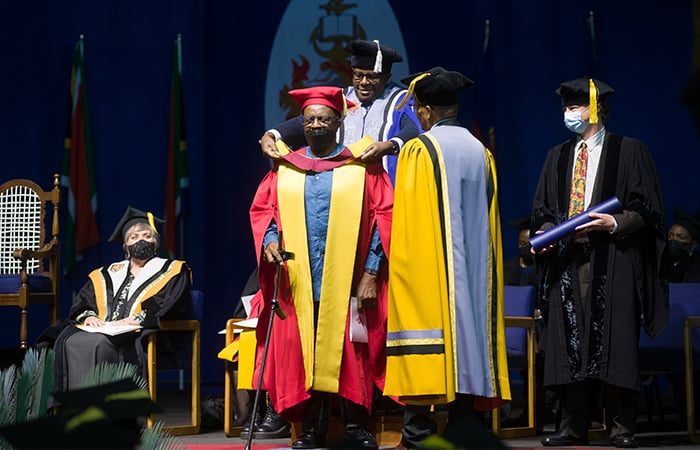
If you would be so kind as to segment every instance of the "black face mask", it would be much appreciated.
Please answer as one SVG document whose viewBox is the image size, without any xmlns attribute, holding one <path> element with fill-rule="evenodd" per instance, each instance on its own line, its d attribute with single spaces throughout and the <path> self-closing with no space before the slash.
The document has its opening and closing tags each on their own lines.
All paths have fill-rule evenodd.
<svg viewBox="0 0 700 450">
<path fill-rule="evenodd" d="M 522 258 L 524 264 L 528 266 L 532 265 L 534 263 L 534 259 L 532 254 L 530 252 L 530 247 L 529 245 L 525 247 L 518 247 L 518 249 L 519 257 Z"/>
<path fill-rule="evenodd" d="M 317 128 L 307 131 L 307 135 L 314 137 L 323 137 L 328 136 L 335 133 L 329 128 Z"/>
<path fill-rule="evenodd" d="M 668 252 L 671 258 L 675 261 L 682 260 L 689 257 L 690 247 L 689 245 L 680 241 L 674 240 L 668 240 Z"/>
<path fill-rule="evenodd" d="M 156 252 L 156 244 L 152 242 L 148 242 L 144 240 L 139 240 L 139 241 L 127 247 L 129 256 L 132 258 L 142 260 L 148 260 L 155 256 Z"/>
</svg>

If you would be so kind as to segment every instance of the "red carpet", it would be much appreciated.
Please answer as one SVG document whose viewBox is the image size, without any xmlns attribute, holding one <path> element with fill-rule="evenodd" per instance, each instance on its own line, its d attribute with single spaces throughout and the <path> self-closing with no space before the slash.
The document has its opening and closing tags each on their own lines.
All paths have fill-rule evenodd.
<svg viewBox="0 0 700 450">
<path fill-rule="evenodd" d="M 245 450 L 245 444 L 186 444 L 185 448 L 189 450 Z M 257 444 L 253 442 L 251 445 L 251 450 L 268 450 L 273 449 L 288 448 L 277 444 Z"/>
</svg>

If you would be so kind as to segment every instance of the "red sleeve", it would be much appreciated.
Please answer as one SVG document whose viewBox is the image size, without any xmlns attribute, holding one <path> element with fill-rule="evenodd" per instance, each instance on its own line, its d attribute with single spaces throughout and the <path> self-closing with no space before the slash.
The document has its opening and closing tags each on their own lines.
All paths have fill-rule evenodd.
<svg viewBox="0 0 700 450">
<path fill-rule="evenodd" d="M 279 210 L 277 200 L 277 171 L 272 169 L 263 179 L 260 183 L 257 190 L 250 209 L 250 217 L 257 260 L 260 261 L 262 249 L 262 244 L 265 233 L 268 227 L 273 220 L 279 224 Z"/>
</svg>

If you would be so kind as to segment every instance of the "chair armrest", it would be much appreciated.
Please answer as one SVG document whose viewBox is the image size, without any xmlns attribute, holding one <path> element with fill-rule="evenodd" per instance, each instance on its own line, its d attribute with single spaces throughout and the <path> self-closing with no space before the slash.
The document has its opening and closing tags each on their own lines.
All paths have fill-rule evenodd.
<svg viewBox="0 0 700 450">
<path fill-rule="evenodd" d="M 55 253 L 58 248 L 58 241 L 53 240 L 49 243 L 44 245 L 38 249 L 35 250 L 23 248 L 18 248 L 13 251 L 13 257 L 20 260 L 25 261 L 32 258 L 37 259 L 44 259 L 49 257 Z"/>
<path fill-rule="evenodd" d="M 518 316 L 505 316 L 505 327 L 524 328 L 534 328 L 534 320 L 532 317 Z"/>
<path fill-rule="evenodd" d="M 200 325 L 198 321 L 193 319 L 191 320 L 183 319 L 185 320 L 171 320 L 167 319 L 165 320 L 161 320 L 160 325 L 160 331 L 197 331 L 200 329 Z"/>
</svg>

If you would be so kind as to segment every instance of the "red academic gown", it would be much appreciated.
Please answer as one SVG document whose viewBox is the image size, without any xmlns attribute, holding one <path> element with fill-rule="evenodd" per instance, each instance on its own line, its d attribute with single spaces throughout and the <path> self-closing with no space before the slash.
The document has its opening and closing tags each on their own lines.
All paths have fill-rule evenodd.
<svg viewBox="0 0 700 450">
<path fill-rule="evenodd" d="M 273 405 L 282 416 L 290 420 L 300 420 L 303 412 L 304 401 L 310 397 L 309 390 L 318 390 L 314 384 L 308 390 L 308 381 L 302 351 L 302 345 L 286 262 L 280 273 L 278 301 L 287 319 L 274 318 L 262 386 L 268 391 Z M 386 361 L 387 265 L 382 264 L 377 277 L 377 308 L 367 308 L 368 343 L 352 343 L 349 338 L 349 315 L 346 321 L 342 355 L 318 353 L 325 358 L 337 358 L 340 365 L 337 394 L 372 411 L 373 385 L 383 390 Z M 270 315 L 270 300 L 274 294 L 275 266 L 266 262 L 262 256 L 262 243 L 265 232 L 273 220 L 287 237 L 281 218 L 278 200 L 278 167 L 274 167 L 264 178 L 259 186 L 250 210 L 252 228 L 259 266 L 260 285 L 265 304 L 260 316 L 257 331 L 257 360 L 253 386 L 256 386 Z M 357 241 L 352 280 L 353 295 L 361 277 L 368 252 L 373 226 L 377 227 L 385 254 L 388 259 L 389 249 L 393 192 L 390 180 L 379 163 L 366 166 L 358 236 L 346 236 Z M 309 159 L 304 156 L 305 148 L 289 154 L 281 164 L 305 172 L 312 169 L 317 172 L 339 168 L 346 164 L 359 164 L 348 147 L 339 155 L 327 160 Z M 340 308 L 347 308 L 348 299 L 335 296 L 332 301 L 337 301 Z M 325 264 L 334 256 L 326 249 Z M 297 214 L 305 215 L 301 207 Z M 283 241 L 284 250 L 295 251 L 286 247 Z"/>
</svg>

